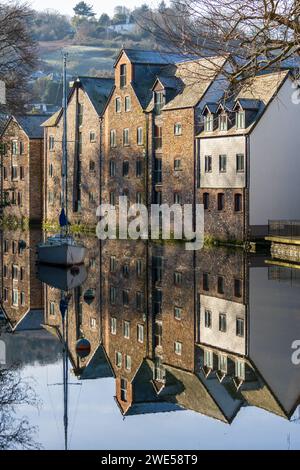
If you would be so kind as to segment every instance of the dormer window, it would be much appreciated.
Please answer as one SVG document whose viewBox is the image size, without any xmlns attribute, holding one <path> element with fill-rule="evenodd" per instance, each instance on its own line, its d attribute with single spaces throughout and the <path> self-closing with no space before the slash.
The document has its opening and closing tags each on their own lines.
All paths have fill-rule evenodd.
<svg viewBox="0 0 300 470">
<path fill-rule="evenodd" d="M 236 113 L 236 125 L 237 129 L 245 129 L 245 111 L 244 111 L 240 109 Z"/>
<path fill-rule="evenodd" d="M 228 129 L 228 119 L 227 114 L 223 113 L 222 112 L 219 116 L 219 130 L 222 131 L 227 131 Z"/>
<path fill-rule="evenodd" d="M 154 110 L 157 115 L 161 114 L 161 110 L 165 104 L 165 92 L 163 91 L 156 91 L 158 92 L 154 92 Z"/>
<path fill-rule="evenodd" d="M 205 116 L 204 121 L 204 130 L 208 132 L 212 132 L 213 131 L 214 123 L 214 118 L 213 114 L 209 113 Z"/>
<path fill-rule="evenodd" d="M 121 64 L 120 67 L 120 88 L 122 88 L 126 86 L 127 82 L 127 68 L 126 64 Z"/>
</svg>

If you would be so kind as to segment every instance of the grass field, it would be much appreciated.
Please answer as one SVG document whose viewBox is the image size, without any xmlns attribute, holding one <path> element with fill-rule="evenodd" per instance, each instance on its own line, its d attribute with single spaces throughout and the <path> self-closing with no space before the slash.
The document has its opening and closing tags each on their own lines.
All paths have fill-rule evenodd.
<svg viewBox="0 0 300 470">
<path fill-rule="evenodd" d="M 67 51 L 69 55 L 68 72 L 75 75 L 86 75 L 90 69 L 112 71 L 114 60 L 116 56 L 117 49 L 88 46 L 82 46 L 72 45 L 65 42 L 64 43 L 57 41 L 55 42 L 50 42 L 40 43 L 40 58 L 48 64 L 53 71 L 61 71 L 62 55 L 62 50 Z"/>
</svg>

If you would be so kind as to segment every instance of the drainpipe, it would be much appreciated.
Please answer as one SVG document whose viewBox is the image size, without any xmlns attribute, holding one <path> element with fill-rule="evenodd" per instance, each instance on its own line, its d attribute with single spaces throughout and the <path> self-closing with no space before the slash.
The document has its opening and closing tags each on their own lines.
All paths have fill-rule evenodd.
<svg viewBox="0 0 300 470">
<path fill-rule="evenodd" d="M 243 205 L 244 211 L 243 218 L 243 222 L 244 228 L 243 226 L 244 236 L 245 242 L 249 242 L 250 235 L 249 231 L 249 196 L 250 174 L 250 164 L 249 160 L 250 150 L 250 140 L 249 135 L 246 135 L 245 140 L 245 179 L 244 198 Z"/>
</svg>

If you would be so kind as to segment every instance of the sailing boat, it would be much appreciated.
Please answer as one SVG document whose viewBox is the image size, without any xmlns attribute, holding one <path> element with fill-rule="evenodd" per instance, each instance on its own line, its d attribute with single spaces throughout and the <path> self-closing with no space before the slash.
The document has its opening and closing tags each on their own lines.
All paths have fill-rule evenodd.
<svg viewBox="0 0 300 470">
<path fill-rule="evenodd" d="M 67 216 L 67 175 L 68 169 L 67 146 L 67 81 L 66 77 L 67 61 L 67 54 L 64 54 L 63 59 L 63 135 L 62 180 L 61 203 L 61 212 L 59 217 L 60 233 L 52 237 L 48 237 L 46 241 L 42 242 L 37 245 L 37 252 L 38 262 L 54 265 L 72 266 L 73 265 L 82 264 L 84 260 L 86 252 L 86 248 L 74 239 L 69 232 L 69 224 Z"/>
</svg>

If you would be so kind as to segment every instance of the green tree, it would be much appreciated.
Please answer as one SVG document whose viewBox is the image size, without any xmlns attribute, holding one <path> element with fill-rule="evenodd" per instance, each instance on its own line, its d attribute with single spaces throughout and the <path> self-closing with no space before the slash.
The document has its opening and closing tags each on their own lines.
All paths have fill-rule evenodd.
<svg viewBox="0 0 300 470">
<path fill-rule="evenodd" d="M 99 25 L 104 26 L 102 27 L 107 27 L 110 23 L 110 17 L 105 13 L 104 13 L 100 16 L 99 21 Z"/>
<path fill-rule="evenodd" d="M 81 1 L 73 8 L 75 15 L 88 18 L 91 18 L 95 16 L 95 14 L 93 11 L 93 6 L 86 3 L 87 2 Z"/>
</svg>

